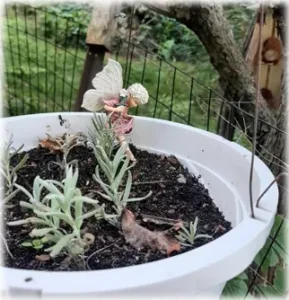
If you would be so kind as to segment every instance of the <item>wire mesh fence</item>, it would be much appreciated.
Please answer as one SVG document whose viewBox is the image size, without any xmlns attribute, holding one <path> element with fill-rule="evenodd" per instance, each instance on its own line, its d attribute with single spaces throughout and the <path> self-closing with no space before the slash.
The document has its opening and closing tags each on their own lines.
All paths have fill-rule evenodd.
<svg viewBox="0 0 289 300">
<path fill-rule="evenodd" d="M 66 19 L 59 22 L 57 15 L 40 8 L 30 8 L 26 7 L 19 9 L 18 5 L 11 7 L 6 7 L 6 12 L 5 25 L 6 33 L 4 36 L 4 56 L 6 64 L 6 68 L 5 72 L 7 85 L 5 90 L 6 94 L 6 100 L 4 103 L 4 107 L 9 115 L 16 115 L 43 112 L 70 110 L 76 96 L 82 69 L 85 53 L 83 38 L 81 40 L 81 33 L 85 30 L 85 26 L 81 24 L 75 24 L 71 19 Z M 68 37 L 68 32 L 72 31 L 72 23 L 75 34 L 73 39 Z"/>
<path fill-rule="evenodd" d="M 76 99 L 86 54 L 85 35 L 88 24 L 81 24 L 70 18 L 61 16 L 46 8 L 15 5 L 6 7 L 6 14 L 4 24 L 4 42 L 5 72 L 6 80 L 5 89 L 4 110 L 6 116 L 13 116 L 38 113 L 71 111 Z M 251 150 L 251 137 L 247 131 L 245 118 L 255 118 L 240 107 L 242 103 L 234 103 L 226 101 L 218 92 L 205 85 L 192 75 L 185 72 L 174 64 L 128 41 L 118 39 L 116 48 L 113 54 L 114 58 L 122 65 L 124 72 L 124 87 L 136 82 L 144 84 L 148 90 L 150 97 L 148 105 L 136 108 L 133 113 L 139 115 L 165 119 L 191 125 L 217 134 L 217 125 L 221 118 L 230 125 L 231 139 L 237 143 Z M 227 286 L 227 292 L 236 285 L 243 291 L 244 298 L 251 296 L 261 296 L 269 298 L 273 296 L 284 296 L 286 289 L 285 276 L 287 265 L 288 253 L 285 244 L 285 236 L 288 231 L 288 222 L 286 217 L 277 215 L 271 234 L 265 245 L 249 268 L 242 274 L 231 281 L 231 286 Z M 273 164 L 278 167 L 287 168 L 286 162 L 281 160 L 272 153 L 266 153 L 266 149 L 260 145 L 256 153 L 268 164 Z M 220 108 L 222 104 L 230 107 L 230 116 L 225 119 L 220 113 Z M 288 134 L 284 130 L 266 123 L 285 139 Z M 278 187 L 287 194 L 284 183 Z M 234 118 L 237 111 L 242 118 Z M 259 120 L 261 125 L 267 122 Z"/>
</svg>

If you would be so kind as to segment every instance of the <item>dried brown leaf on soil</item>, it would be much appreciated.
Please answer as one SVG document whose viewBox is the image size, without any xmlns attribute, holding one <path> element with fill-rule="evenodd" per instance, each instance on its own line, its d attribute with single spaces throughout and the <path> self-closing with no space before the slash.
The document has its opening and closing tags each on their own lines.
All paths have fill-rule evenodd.
<svg viewBox="0 0 289 300">
<path fill-rule="evenodd" d="M 61 151 L 62 146 L 59 140 L 55 139 L 48 135 L 48 137 L 44 139 L 40 140 L 39 141 L 39 145 L 43 148 L 49 149 L 51 153 L 53 153 L 57 151 Z"/>
<path fill-rule="evenodd" d="M 50 150 L 51 153 L 53 153 L 57 151 L 64 151 L 64 147 L 68 148 L 68 149 L 72 147 L 73 146 L 77 145 L 78 141 L 79 135 L 69 134 L 65 133 L 63 136 L 59 136 L 53 137 L 48 134 L 46 134 L 47 136 L 47 138 L 40 140 L 39 139 L 39 144 L 42 148 L 46 148 Z"/>
<path fill-rule="evenodd" d="M 172 226 L 172 230 L 173 228 L 176 232 L 177 231 L 184 225 L 184 222 L 181 220 L 179 220 L 162 217 L 155 216 L 151 215 L 141 214 L 142 220 L 144 222 L 151 222 L 157 224 L 163 224 Z"/>
<path fill-rule="evenodd" d="M 36 255 L 35 258 L 36 260 L 44 262 L 45 261 L 47 261 L 51 259 L 52 258 L 48 255 L 43 254 L 41 255 Z"/>
<path fill-rule="evenodd" d="M 158 250 L 163 253 L 167 253 L 168 256 L 174 251 L 180 252 L 181 246 L 179 242 L 171 237 L 167 236 L 167 231 L 157 231 L 153 232 L 143 227 L 137 223 L 134 215 L 129 209 L 124 209 L 122 219 L 122 229 L 126 242 L 130 244 L 136 248 L 136 249 L 140 249 L 144 247 L 148 247 L 154 250 Z"/>
</svg>

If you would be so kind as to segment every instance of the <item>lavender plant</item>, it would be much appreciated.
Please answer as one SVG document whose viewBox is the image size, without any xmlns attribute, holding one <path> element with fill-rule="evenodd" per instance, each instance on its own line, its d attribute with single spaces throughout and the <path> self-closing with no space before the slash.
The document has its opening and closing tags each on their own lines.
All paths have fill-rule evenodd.
<svg viewBox="0 0 289 300">
<path fill-rule="evenodd" d="M 100 196 L 112 203 L 112 207 L 116 214 L 113 218 L 111 215 L 108 221 L 115 225 L 118 223 L 117 220 L 120 216 L 123 210 L 129 202 L 140 201 L 149 197 L 153 192 L 149 192 L 146 196 L 138 198 L 129 198 L 132 184 L 132 176 L 130 170 L 136 163 L 132 163 L 129 167 L 130 159 L 125 154 L 126 149 L 124 147 L 120 147 L 113 158 L 111 157 L 114 146 L 115 135 L 114 133 L 113 126 L 110 121 L 110 116 L 108 117 L 94 114 L 93 125 L 95 129 L 94 142 L 93 141 L 94 149 L 94 154 L 99 164 L 96 168 L 93 178 L 101 186 L 105 193 L 97 192 Z M 125 179 L 126 176 L 126 183 L 124 184 L 125 188 L 120 192 L 120 185 Z M 100 169 L 101 169 L 106 180 L 103 180 L 100 175 Z"/>
<path fill-rule="evenodd" d="M 4 187 L 6 184 L 6 191 L 4 194 L 5 197 L 4 202 L 8 202 L 9 200 L 13 198 L 12 195 L 15 196 L 16 192 L 12 194 L 14 188 L 17 180 L 17 173 L 20 169 L 24 167 L 28 159 L 28 155 L 26 153 L 24 156 L 16 166 L 14 167 L 11 166 L 11 159 L 16 155 L 23 149 L 24 145 L 22 145 L 17 149 L 16 149 L 12 147 L 13 141 L 13 136 L 11 135 L 8 142 L 4 142 L 4 143 L 1 148 L 1 159 L 0 172 L 3 177 L 4 181 L 4 185 L 0 187 L 4 192 Z M 1 181 L 1 185 L 3 184 Z"/>
<path fill-rule="evenodd" d="M 54 180 L 44 180 L 37 176 L 34 181 L 32 194 L 27 191 L 24 187 L 16 184 L 17 188 L 27 195 L 29 199 L 29 202 L 23 201 L 19 202 L 21 206 L 32 210 L 35 216 L 22 220 L 13 221 L 8 223 L 9 226 L 17 226 L 29 223 L 37 225 L 30 233 L 30 237 L 35 238 L 43 238 L 54 245 L 44 250 L 53 258 L 61 253 L 66 253 L 72 256 L 81 255 L 89 248 L 89 244 L 85 236 L 82 236 L 81 231 L 83 220 L 96 215 L 100 219 L 103 215 L 104 207 L 99 205 L 97 200 L 83 196 L 80 190 L 76 186 L 78 178 L 78 169 L 73 172 L 73 167 L 67 167 L 66 172 L 66 177 L 62 183 Z M 90 211 L 84 213 L 84 203 L 94 206 Z M 45 190 L 48 192 L 44 197 L 43 194 Z"/>
<path fill-rule="evenodd" d="M 134 163 L 129 166 L 130 159 L 125 155 L 125 149 L 121 146 L 111 161 L 108 156 L 104 150 L 101 146 L 96 146 L 94 149 L 95 155 L 97 159 L 99 164 L 96 168 L 93 177 L 96 182 L 100 184 L 105 193 L 98 192 L 98 194 L 102 196 L 105 199 L 112 202 L 114 211 L 116 212 L 116 219 L 120 216 L 123 210 L 129 202 L 141 201 L 151 196 L 152 192 L 149 192 L 146 196 L 137 198 L 129 198 L 131 190 L 132 182 L 132 175 L 129 170 L 136 164 Z M 107 183 L 104 182 L 100 175 L 99 165 L 106 178 Z M 125 179 L 126 174 L 127 174 L 125 186 L 124 190 L 120 191 L 120 185 Z"/>
<path fill-rule="evenodd" d="M 185 226 L 182 226 L 178 235 L 176 236 L 182 245 L 186 247 L 192 247 L 194 243 L 195 240 L 201 238 L 212 238 L 212 236 L 205 234 L 200 234 L 196 235 L 198 223 L 198 217 L 196 217 L 194 223 L 192 222 L 190 222 L 188 230 Z"/>
<path fill-rule="evenodd" d="M 90 140 L 94 147 L 99 146 L 103 148 L 109 158 L 111 157 L 115 144 L 114 144 L 116 136 L 115 137 L 114 129 L 115 125 L 111 122 L 111 114 L 107 117 L 106 114 L 95 114 L 94 112 L 94 115 L 92 119 L 92 128 L 89 129 L 89 136 Z"/>
</svg>

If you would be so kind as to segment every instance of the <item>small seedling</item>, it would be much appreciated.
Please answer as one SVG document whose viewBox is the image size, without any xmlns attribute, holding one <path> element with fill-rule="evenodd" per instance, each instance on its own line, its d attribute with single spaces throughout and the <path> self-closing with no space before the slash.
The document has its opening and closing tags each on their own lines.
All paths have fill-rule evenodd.
<svg viewBox="0 0 289 300">
<path fill-rule="evenodd" d="M 181 226 L 179 234 L 176 236 L 182 245 L 186 247 L 192 247 L 194 243 L 195 240 L 201 238 L 212 238 L 212 236 L 206 234 L 202 234 L 196 235 L 198 223 L 198 217 L 196 217 L 194 223 L 190 221 L 189 228 L 188 230 L 185 226 Z"/>
<path fill-rule="evenodd" d="M 45 246 L 43 245 L 48 242 L 48 239 L 45 237 L 44 237 L 40 239 L 34 239 L 30 241 L 26 241 L 20 244 L 23 246 L 26 247 L 31 247 L 37 250 L 40 249 L 41 249 Z"/>
</svg>

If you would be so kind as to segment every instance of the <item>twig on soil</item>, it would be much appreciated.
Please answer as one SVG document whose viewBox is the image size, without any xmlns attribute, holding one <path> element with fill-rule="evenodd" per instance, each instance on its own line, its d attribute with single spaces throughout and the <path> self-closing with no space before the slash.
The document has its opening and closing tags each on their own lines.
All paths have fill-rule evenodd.
<svg viewBox="0 0 289 300">
<path fill-rule="evenodd" d="M 154 184 L 165 183 L 172 182 L 172 180 L 155 180 L 153 181 L 136 182 L 133 182 L 132 185 L 145 185 Z M 124 186 L 122 183 L 121 186 Z"/>
<path fill-rule="evenodd" d="M 144 222 L 152 222 L 156 224 L 162 225 L 162 224 L 166 225 L 170 225 L 172 226 L 182 221 L 181 220 L 177 220 L 163 217 L 159 217 L 151 215 L 141 214 L 141 217 Z M 187 226 L 189 224 L 186 222 L 182 222 L 185 225 L 183 226 Z"/>
<path fill-rule="evenodd" d="M 9 254 L 12 259 L 14 259 L 14 257 L 10 251 L 8 244 L 6 241 L 5 237 L 0 233 L 1 238 L 8 254 Z"/>
<path fill-rule="evenodd" d="M 93 256 L 98 253 L 99 253 L 104 250 L 112 246 L 117 243 L 117 242 L 119 239 L 117 240 L 113 243 L 109 245 L 97 250 L 90 255 L 87 259 L 85 263 L 87 268 L 90 270 L 92 269 L 90 268 L 88 263 L 92 256 Z"/>
<path fill-rule="evenodd" d="M 139 182 L 132 183 L 134 184 L 132 185 L 145 185 L 152 184 L 163 183 L 167 183 L 172 181 L 170 180 L 157 180 L 153 181 Z"/>
</svg>

